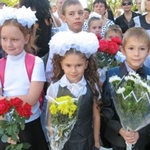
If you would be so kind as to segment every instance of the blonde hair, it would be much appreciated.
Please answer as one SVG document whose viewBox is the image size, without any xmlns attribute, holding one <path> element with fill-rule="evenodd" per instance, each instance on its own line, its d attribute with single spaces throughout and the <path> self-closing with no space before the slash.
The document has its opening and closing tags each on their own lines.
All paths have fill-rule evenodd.
<svg viewBox="0 0 150 150">
<path fill-rule="evenodd" d="M 138 27 L 133 27 L 129 29 L 125 32 L 125 33 L 123 37 L 122 44 L 122 45 L 124 48 L 126 44 L 128 39 L 132 37 L 137 38 L 135 39 L 142 41 L 140 40 L 145 40 L 143 41 L 147 42 L 148 49 L 150 49 L 150 36 L 149 35 L 144 28 Z"/>
<path fill-rule="evenodd" d="M 142 13 L 146 11 L 145 4 L 146 0 L 142 0 L 141 3 L 141 11 Z"/>
</svg>

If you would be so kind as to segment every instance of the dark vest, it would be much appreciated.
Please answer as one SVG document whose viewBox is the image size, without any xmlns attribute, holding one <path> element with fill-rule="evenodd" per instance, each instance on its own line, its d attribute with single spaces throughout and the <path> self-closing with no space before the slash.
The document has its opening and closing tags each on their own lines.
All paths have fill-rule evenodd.
<svg viewBox="0 0 150 150">
<path fill-rule="evenodd" d="M 77 121 L 72 131 L 71 136 L 69 140 L 77 141 L 87 139 L 89 135 L 93 132 L 92 124 L 93 110 L 93 95 L 89 85 L 87 83 L 87 90 L 86 94 L 82 96 L 79 100 L 79 104 L 78 108 L 79 106 Z M 58 93 L 57 97 L 68 95 L 72 97 L 76 97 L 66 88 L 68 87 L 59 87 Z"/>
</svg>

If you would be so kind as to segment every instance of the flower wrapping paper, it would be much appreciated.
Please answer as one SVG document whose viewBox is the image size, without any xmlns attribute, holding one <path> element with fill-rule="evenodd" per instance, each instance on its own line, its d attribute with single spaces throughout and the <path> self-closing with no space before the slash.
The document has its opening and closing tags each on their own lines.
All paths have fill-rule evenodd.
<svg viewBox="0 0 150 150">
<path fill-rule="evenodd" d="M 48 96 L 48 102 L 46 116 L 46 120 L 47 120 L 46 124 L 46 128 L 48 132 L 48 137 L 50 141 L 50 146 L 51 150 L 59 150 L 63 149 L 64 145 L 67 141 L 69 138 L 71 134 L 71 132 L 76 122 L 77 116 L 77 112 L 78 108 L 77 103 L 78 99 L 70 97 L 71 96 L 64 96 L 53 99 L 53 98 Z"/>
</svg>

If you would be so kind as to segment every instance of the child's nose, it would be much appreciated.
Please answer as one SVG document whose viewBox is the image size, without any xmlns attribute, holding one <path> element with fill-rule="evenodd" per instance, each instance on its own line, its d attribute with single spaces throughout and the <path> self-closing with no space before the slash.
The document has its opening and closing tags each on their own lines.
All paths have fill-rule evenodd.
<svg viewBox="0 0 150 150">
<path fill-rule="evenodd" d="M 136 55 L 134 56 L 138 56 L 140 52 L 138 51 L 140 50 L 136 49 L 134 54 Z"/>
<path fill-rule="evenodd" d="M 72 67 L 71 71 L 74 72 L 76 72 L 76 67 Z"/>
<path fill-rule="evenodd" d="M 11 40 L 7 40 L 7 46 L 12 46 L 12 41 Z"/>
<path fill-rule="evenodd" d="M 76 18 L 79 18 L 80 16 L 77 12 L 76 14 Z"/>
</svg>

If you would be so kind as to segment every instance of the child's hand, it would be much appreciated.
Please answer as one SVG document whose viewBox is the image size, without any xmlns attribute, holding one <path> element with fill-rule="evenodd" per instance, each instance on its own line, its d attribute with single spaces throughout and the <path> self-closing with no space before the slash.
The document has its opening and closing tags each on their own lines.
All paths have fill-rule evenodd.
<svg viewBox="0 0 150 150">
<path fill-rule="evenodd" d="M 94 144 L 95 148 L 99 149 L 100 147 L 100 143 L 99 142 L 95 142 L 95 146 Z"/>
<path fill-rule="evenodd" d="M 133 145 L 136 144 L 137 140 L 138 142 L 139 137 L 139 133 L 135 131 L 127 131 L 122 128 L 121 128 L 119 132 L 122 137 L 123 137 L 126 142 Z"/>
<path fill-rule="evenodd" d="M 17 142 L 12 140 L 10 137 L 9 137 L 7 141 L 8 143 L 13 144 L 15 145 Z"/>
</svg>

